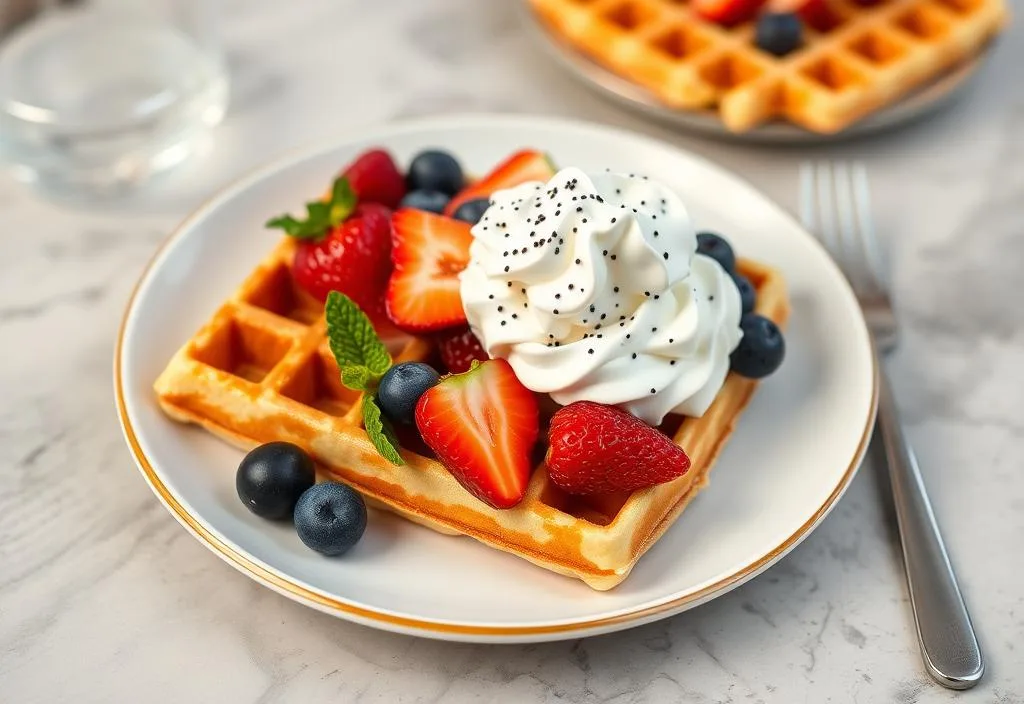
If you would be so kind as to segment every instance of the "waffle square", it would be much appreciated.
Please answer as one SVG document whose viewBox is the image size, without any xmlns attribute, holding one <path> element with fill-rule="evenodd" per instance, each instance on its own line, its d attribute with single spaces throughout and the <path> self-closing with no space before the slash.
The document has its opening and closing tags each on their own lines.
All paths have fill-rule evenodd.
<svg viewBox="0 0 1024 704">
<path fill-rule="evenodd" d="M 786 120 L 818 133 L 834 133 L 976 54 L 1009 19 L 1005 0 L 885 0 L 867 7 L 848 0 L 829 0 L 816 24 L 805 27 L 803 46 L 780 59 L 756 47 L 752 22 L 729 28 L 703 19 L 683 0 L 530 0 L 535 12 L 555 35 L 611 70 L 647 89 L 669 107 L 686 110 L 716 110 L 727 129 L 741 133 L 773 118 Z"/>
<path fill-rule="evenodd" d="M 469 494 L 423 445 L 403 441 L 405 466 L 394 466 L 377 454 L 361 425 L 361 395 L 344 387 L 328 345 L 322 305 L 297 288 L 289 271 L 296 243 L 285 237 L 192 339 L 177 352 L 154 384 L 161 408 L 173 419 L 197 424 L 244 450 L 269 441 L 288 441 L 303 447 L 316 459 L 322 471 L 356 488 L 372 503 L 442 533 L 466 535 L 562 574 L 578 578 L 597 590 L 608 590 L 623 581 L 642 554 L 658 539 L 708 480 L 708 473 L 757 384 L 731 373 L 709 411 L 700 418 L 669 417 L 662 428 L 691 456 L 691 469 L 679 479 L 627 495 L 594 499 L 569 496 L 550 483 L 542 462 L 544 447 L 538 446 L 537 465 L 522 503 L 509 510 L 495 510 Z M 778 271 L 750 261 L 741 261 L 739 267 L 757 289 L 757 311 L 783 325 L 789 312 L 784 283 Z M 403 337 L 388 341 L 397 361 L 430 360 L 434 350 L 426 339 Z"/>
</svg>

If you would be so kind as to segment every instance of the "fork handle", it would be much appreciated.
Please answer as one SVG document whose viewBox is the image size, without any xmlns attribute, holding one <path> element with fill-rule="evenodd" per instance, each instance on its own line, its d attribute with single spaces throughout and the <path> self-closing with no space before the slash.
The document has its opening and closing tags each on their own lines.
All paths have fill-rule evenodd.
<svg viewBox="0 0 1024 704">
<path fill-rule="evenodd" d="M 967 689 L 977 684 L 985 671 L 982 654 L 932 510 L 916 458 L 901 424 L 886 372 L 880 367 L 880 390 L 878 422 L 885 448 L 898 523 L 908 587 L 925 665 L 930 675 L 943 686 L 954 689 Z"/>
</svg>

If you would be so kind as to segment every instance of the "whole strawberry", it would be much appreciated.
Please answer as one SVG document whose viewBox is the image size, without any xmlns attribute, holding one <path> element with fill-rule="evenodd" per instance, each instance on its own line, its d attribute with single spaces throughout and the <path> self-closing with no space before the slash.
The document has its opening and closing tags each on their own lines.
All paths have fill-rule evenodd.
<svg viewBox="0 0 1024 704">
<path fill-rule="evenodd" d="M 466 327 L 438 333 L 437 338 L 438 347 L 442 362 L 450 373 L 458 374 L 469 370 L 473 361 L 485 361 L 489 359 L 480 342 L 470 328 Z"/>
<path fill-rule="evenodd" d="M 665 435 L 626 412 L 617 408 L 587 401 L 579 401 L 566 406 L 555 413 L 549 426 L 549 447 L 546 458 L 549 475 L 554 484 L 570 494 L 597 494 L 633 491 L 669 481 L 685 474 L 691 465 L 688 455 Z"/>
<path fill-rule="evenodd" d="M 341 173 L 347 178 L 360 203 L 377 203 L 392 209 L 397 208 L 406 192 L 405 178 L 387 152 L 381 149 L 373 149 L 362 154 Z"/>
<path fill-rule="evenodd" d="M 268 221 L 267 227 L 283 229 L 287 234 L 300 240 L 293 262 L 292 273 L 297 286 L 323 302 L 332 289 L 348 295 L 375 322 L 387 320 L 384 310 L 384 295 L 391 270 L 391 213 L 386 207 L 373 203 L 356 203 L 356 196 L 345 176 L 335 181 L 328 199 L 306 203 L 307 215 L 305 221 L 286 215 Z"/>
</svg>

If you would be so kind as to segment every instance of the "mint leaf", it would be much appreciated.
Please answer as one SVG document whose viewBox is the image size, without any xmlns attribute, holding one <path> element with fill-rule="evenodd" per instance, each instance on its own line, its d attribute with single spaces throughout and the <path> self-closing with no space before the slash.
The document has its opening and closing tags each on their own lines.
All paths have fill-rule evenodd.
<svg viewBox="0 0 1024 704">
<path fill-rule="evenodd" d="M 384 374 L 391 365 L 391 358 L 386 348 L 379 339 L 368 317 L 350 298 L 337 291 L 332 291 L 328 296 L 325 308 L 328 335 L 330 348 L 340 368 L 363 366 L 377 379 Z"/>
<path fill-rule="evenodd" d="M 366 392 L 370 390 L 371 383 L 376 380 L 375 375 L 365 366 L 357 365 L 359 366 L 346 366 L 341 369 L 342 384 L 348 388 L 353 390 Z"/>
<path fill-rule="evenodd" d="M 362 410 L 365 430 L 371 442 L 380 454 L 392 464 L 403 465 L 404 461 L 398 453 L 399 444 L 389 423 L 382 415 L 374 393 L 377 383 L 391 365 L 391 358 L 386 348 L 377 336 L 370 320 L 357 304 L 341 292 L 333 291 L 328 296 L 325 308 L 329 345 L 341 371 L 342 382 L 347 388 L 364 392 Z"/>
<path fill-rule="evenodd" d="M 288 214 L 270 219 L 264 225 L 269 228 L 284 230 L 286 234 L 300 239 L 321 237 L 334 227 L 348 218 L 356 207 L 357 197 L 346 177 L 340 176 L 333 183 L 329 201 L 320 200 L 308 202 L 305 206 L 307 212 L 305 220 L 300 220 Z"/>
<path fill-rule="evenodd" d="M 397 449 L 399 444 L 393 430 L 388 422 L 382 415 L 376 400 L 376 395 L 364 395 L 362 410 L 365 429 L 370 440 L 377 450 L 379 454 L 393 464 L 400 466 L 406 464 Z"/>
</svg>

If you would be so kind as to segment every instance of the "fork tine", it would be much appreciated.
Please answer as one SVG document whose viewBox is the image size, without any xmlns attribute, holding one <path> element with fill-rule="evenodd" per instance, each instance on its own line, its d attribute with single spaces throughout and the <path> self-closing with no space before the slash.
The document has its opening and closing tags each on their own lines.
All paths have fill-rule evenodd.
<svg viewBox="0 0 1024 704">
<path fill-rule="evenodd" d="M 837 248 L 837 256 L 840 264 L 855 290 L 864 291 L 872 285 L 865 271 L 867 264 L 864 260 L 863 249 L 859 241 L 860 237 L 858 225 L 855 215 L 855 208 L 850 165 L 844 161 L 839 161 L 832 164 L 835 209 L 839 241 Z"/>
<path fill-rule="evenodd" d="M 799 174 L 799 191 L 800 195 L 799 212 L 801 222 L 806 230 L 813 234 L 817 235 L 818 228 L 815 219 L 815 188 L 814 165 L 808 160 L 801 163 Z"/>
<path fill-rule="evenodd" d="M 883 274 L 884 270 L 878 241 L 871 213 L 871 201 L 866 168 L 862 162 L 856 162 L 851 169 L 852 175 L 852 182 L 851 186 L 852 198 L 858 224 L 857 231 L 859 245 L 865 264 L 864 268 L 871 287 L 877 293 L 884 293 L 887 287 Z"/>
<path fill-rule="evenodd" d="M 832 175 L 832 168 L 830 162 L 821 162 L 816 165 L 815 174 L 816 191 L 817 197 L 816 202 L 818 215 L 817 232 L 823 243 L 833 256 L 841 258 L 842 254 L 835 226 L 835 193 Z"/>
</svg>

